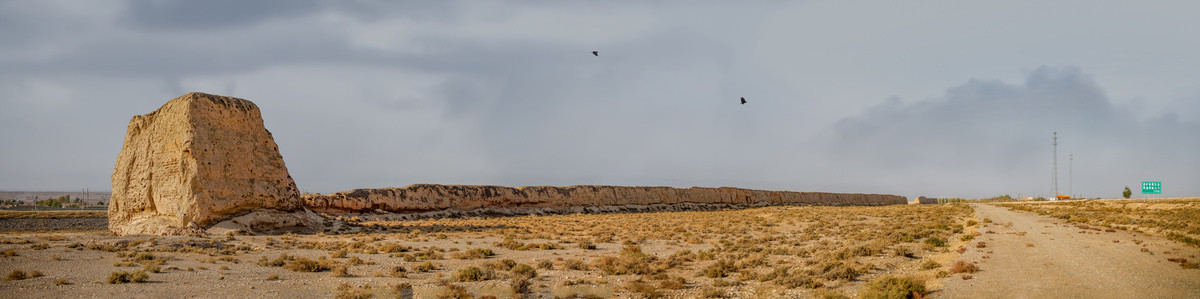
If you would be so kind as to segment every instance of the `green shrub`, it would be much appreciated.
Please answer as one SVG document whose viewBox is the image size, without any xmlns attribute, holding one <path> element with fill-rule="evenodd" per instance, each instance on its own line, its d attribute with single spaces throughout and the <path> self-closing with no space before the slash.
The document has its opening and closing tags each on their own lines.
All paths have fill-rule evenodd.
<svg viewBox="0 0 1200 299">
<path fill-rule="evenodd" d="M 1200 239 L 1193 238 L 1189 236 L 1173 232 L 1168 234 L 1168 238 L 1173 240 L 1194 246 L 1200 246 Z"/>
</svg>

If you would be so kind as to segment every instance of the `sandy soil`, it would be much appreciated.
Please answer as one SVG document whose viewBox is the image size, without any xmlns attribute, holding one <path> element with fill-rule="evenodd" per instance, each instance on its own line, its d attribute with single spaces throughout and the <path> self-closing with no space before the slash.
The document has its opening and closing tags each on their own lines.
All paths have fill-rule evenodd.
<svg viewBox="0 0 1200 299">
<path fill-rule="evenodd" d="M 937 298 L 1200 298 L 1200 270 L 1182 268 L 1167 258 L 1185 258 L 1192 261 L 1199 259 L 1200 249 L 1158 237 L 1123 231 L 1108 232 L 1104 230 L 1084 229 L 1079 225 L 1064 223 L 1060 220 L 1031 213 L 1015 211 L 995 206 L 978 204 L 974 206 L 979 219 L 989 218 L 993 223 L 984 223 L 979 229 L 982 235 L 969 243 L 968 250 L 961 258 L 977 264 L 982 271 L 971 274 L 953 274 L 944 281 L 945 289 L 932 295 Z M 971 275 L 973 279 L 963 279 L 963 275 Z M 985 248 L 976 247 L 984 242 Z"/>
<path fill-rule="evenodd" d="M 971 213 L 965 206 L 894 206 L 878 207 L 776 207 L 721 211 L 592 214 L 367 222 L 376 232 L 306 235 L 182 237 L 116 236 L 102 231 L 25 233 L 0 231 L 0 276 L 15 271 L 40 271 L 44 276 L 0 282 L 0 298 L 330 298 L 340 293 L 339 286 L 346 285 L 383 298 L 395 298 L 394 285 L 410 284 L 415 298 L 434 298 L 448 288 L 439 281 L 446 280 L 475 296 L 518 297 L 511 290 L 515 272 L 496 269 L 497 278 L 482 281 L 454 282 L 452 278 L 459 269 L 482 267 L 508 259 L 537 268 L 528 298 L 549 298 L 582 295 L 629 298 L 642 296 L 630 290 L 631 281 L 643 280 L 668 298 L 694 298 L 717 293 L 734 298 L 803 298 L 822 290 L 855 297 L 870 280 L 887 275 L 933 278 L 940 269 L 919 269 L 920 262 L 931 259 L 945 265 L 959 254 L 947 249 L 965 245 L 958 238 L 976 227 L 962 227 Z M 635 244 L 653 260 L 646 265 L 651 268 L 663 267 L 659 274 L 607 274 L 595 264 L 609 257 L 622 257 L 627 244 Z M 349 276 L 334 276 L 334 271 L 302 272 L 258 264 L 260 258 L 274 259 L 282 254 L 316 260 L 323 258 L 348 267 Z M 112 272 L 143 270 L 144 264 L 131 256 L 146 253 L 163 260 L 158 273 L 150 273 L 146 283 L 110 284 L 105 281 Z M 781 285 L 780 280 L 762 279 L 782 267 L 793 277 L 807 277 L 823 284 L 820 288 Z M 523 243 L 554 243 L 562 248 L 515 250 L 496 245 L 510 236 Z M 706 277 L 701 271 L 720 260 L 731 261 L 736 269 L 721 278 Z M 481 259 L 459 259 L 452 255 L 474 249 L 490 249 L 496 255 Z M 918 233 L 949 239 L 948 246 L 925 247 Z M 427 259 L 438 268 L 429 272 L 417 272 L 416 267 Z M 385 254 L 382 247 L 392 243 L 409 249 Z M 830 276 L 850 269 L 859 273 L 846 280 Z M 408 269 L 403 278 L 389 275 L 395 265 Z M 579 240 L 592 240 L 597 248 L 590 250 L 579 248 Z M 674 266 L 667 263 L 682 251 L 690 255 Z M 587 263 L 587 269 L 568 269 L 571 260 Z M 826 262 L 845 262 L 827 270 L 820 270 Z M 677 289 L 663 283 L 681 279 Z M 417 257 L 433 251 L 440 257 Z M 910 258 L 897 253 L 907 247 Z M 365 263 L 350 265 L 351 259 L 361 259 Z M 334 256 L 334 252 L 345 249 L 345 256 Z M 931 290 L 941 287 L 933 280 Z"/>
</svg>

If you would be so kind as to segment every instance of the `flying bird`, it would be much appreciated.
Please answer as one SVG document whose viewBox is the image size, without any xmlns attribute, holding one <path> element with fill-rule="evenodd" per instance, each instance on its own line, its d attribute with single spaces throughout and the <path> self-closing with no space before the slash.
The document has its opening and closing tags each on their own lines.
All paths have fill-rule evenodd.
<svg viewBox="0 0 1200 299">
<path fill-rule="evenodd" d="M 593 51 L 591 52 L 594 56 L 598 56 L 598 51 Z"/>
<path fill-rule="evenodd" d="M 743 97 L 740 98 L 740 103 L 743 105 L 747 103 L 746 99 Z"/>
</svg>

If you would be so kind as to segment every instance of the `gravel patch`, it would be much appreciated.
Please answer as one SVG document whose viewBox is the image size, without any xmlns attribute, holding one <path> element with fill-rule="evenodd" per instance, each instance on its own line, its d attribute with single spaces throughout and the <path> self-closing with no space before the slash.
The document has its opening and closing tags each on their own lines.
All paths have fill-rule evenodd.
<svg viewBox="0 0 1200 299">
<path fill-rule="evenodd" d="M 36 219 L 19 219 L 0 219 L 0 232 L 32 232 L 53 231 L 76 230 L 82 231 L 91 230 L 106 230 L 108 225 L 108 218 L 62 218 L 54 219 L 50 218 Z"/>
</svg>

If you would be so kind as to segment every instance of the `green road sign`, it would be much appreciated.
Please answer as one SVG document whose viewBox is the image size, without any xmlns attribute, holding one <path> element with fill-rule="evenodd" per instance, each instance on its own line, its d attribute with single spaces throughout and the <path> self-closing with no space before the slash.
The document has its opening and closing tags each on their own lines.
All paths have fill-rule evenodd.
<svg viewBox="0 0 1200 299">
<path fill-rule="evenodd" d="M 1155 181 L 1142 181 L 1142 192 L 1140 193 L 1147 194 L 1161 194 L 1161 190 L 1162 186 L 1161 182 Z"/>
</svg>

